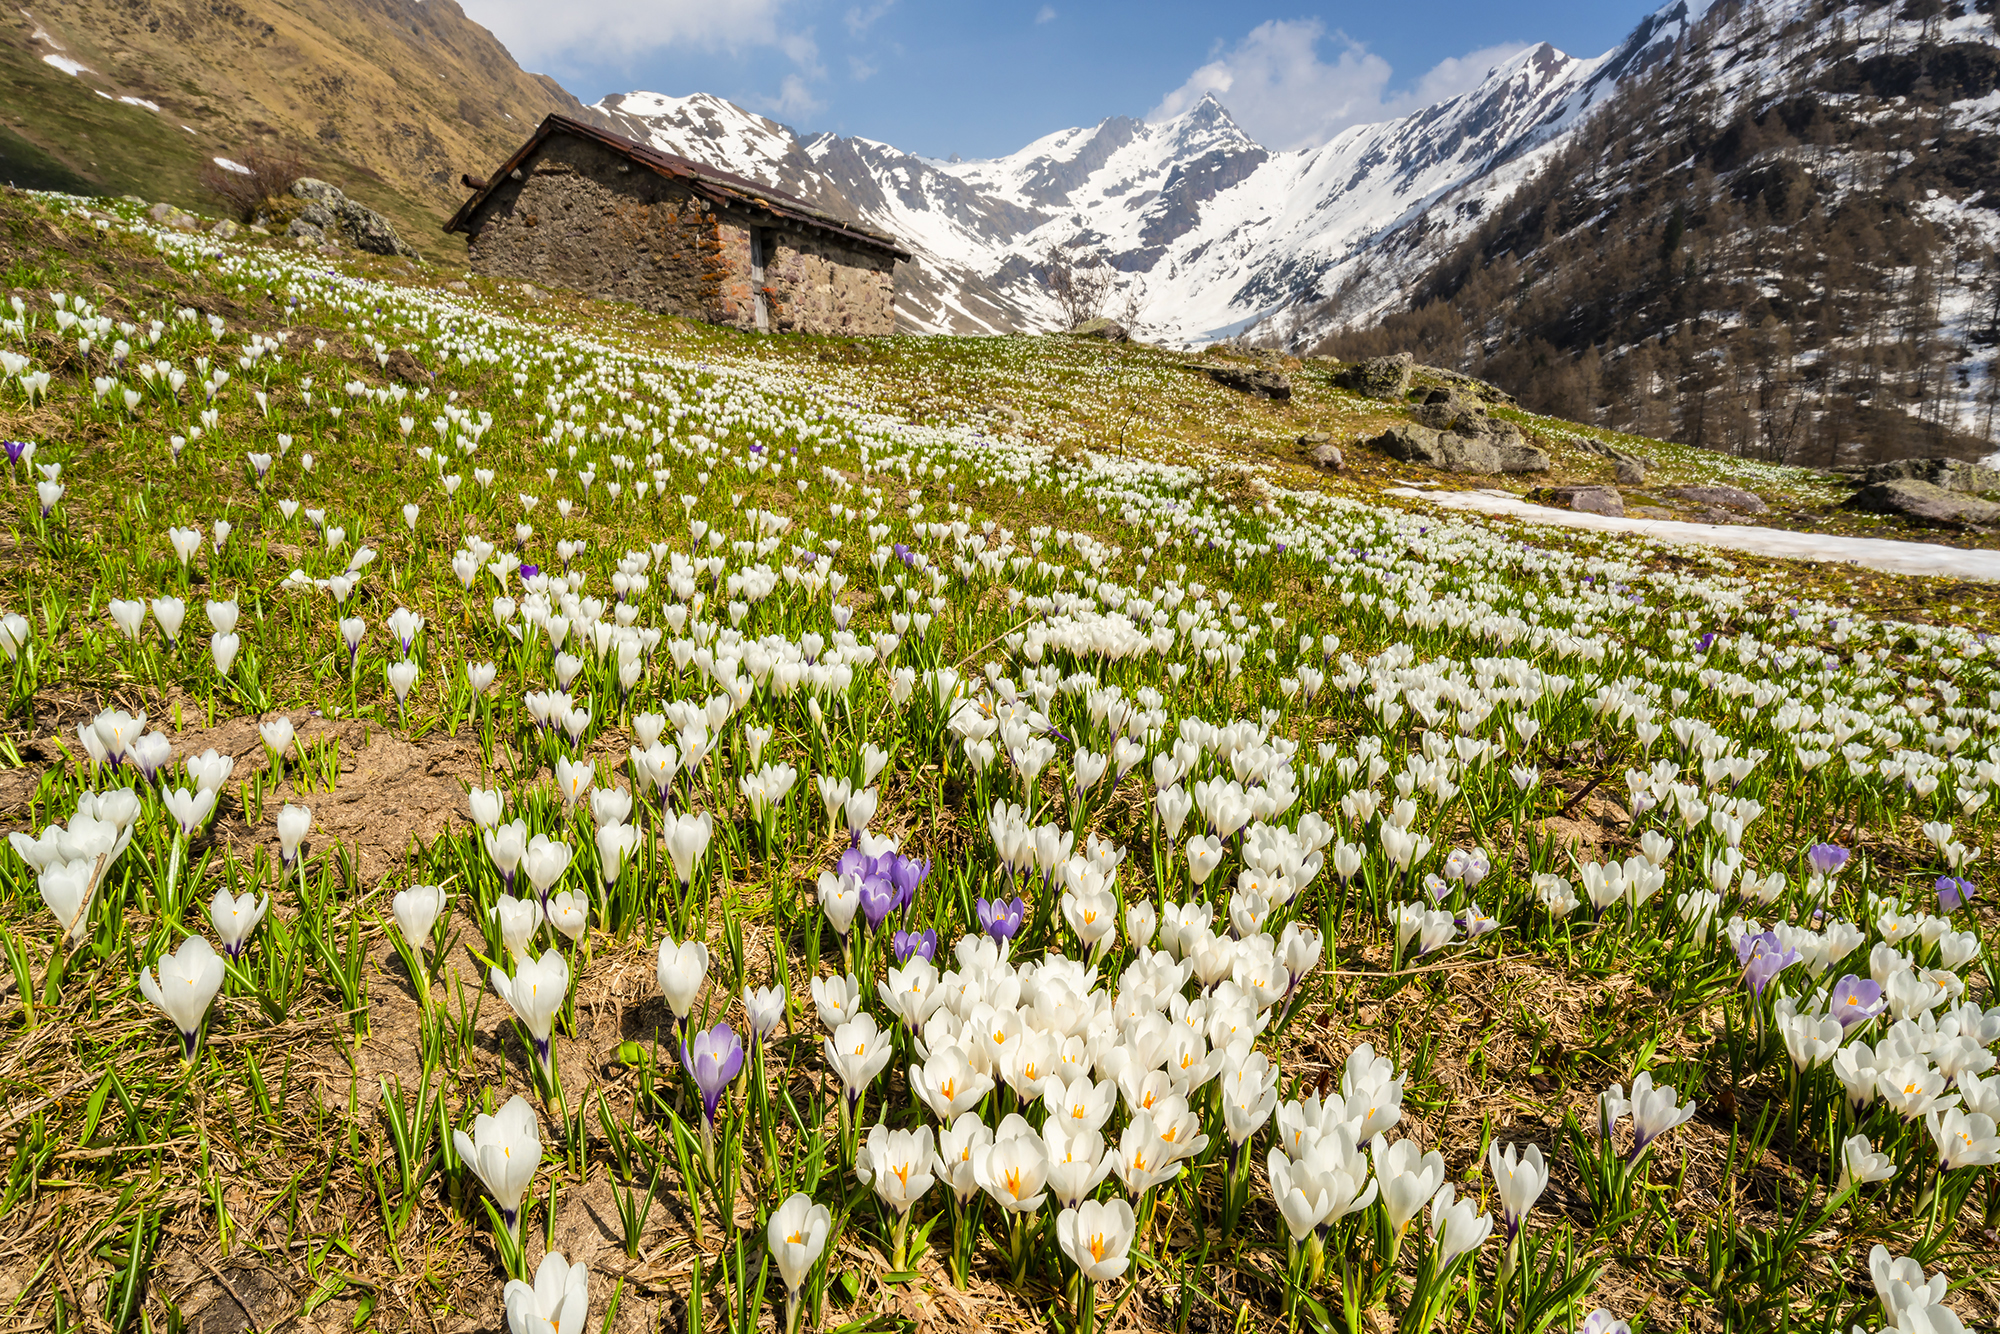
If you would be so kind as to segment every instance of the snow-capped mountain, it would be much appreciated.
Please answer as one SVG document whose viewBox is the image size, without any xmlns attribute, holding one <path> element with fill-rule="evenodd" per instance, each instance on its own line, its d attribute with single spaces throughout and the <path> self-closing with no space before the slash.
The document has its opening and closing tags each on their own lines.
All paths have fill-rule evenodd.
<svg viewBox="0 0 2000 1334">
<path fill-rule="evenodd" d="M 917 256 L 899 281 L 899 311 L 907 327 L 932 332 L 977 332 L 1051 328 L 1057 318 L 1038 281 L 1043 259 L 1053 245 L 1101 254 L 1120 274 L 1108 309 L 1129 314 L 1148 337 L 1187 344 L 1249 330 L 1282 335 L 1368 266 L 1386 238 L 1418 227 L 1430 244 L 1448 244 L 1524 178 L 1621 81 L 1671 53 L 1708 0 L 1677 0 L 1642 22 L 1621 46 L 1594 58 L 1576 59 L 1544 43 L 1499 66 L 1471 91 L 1397 120 L 1350 128 L 1317 149 L 1269 152 L 1246 134 L 1212 96 L 1171 120 L 1150 123 L 1122 116 L 1047 136 L 1004 158 L 960 163 L 924 159 L 873 140 L 824 134 L 809 137 L 706 94 L 677 98 L 637 92 L 608 97 L 593 107 L 635 140 L 753 177 L 894 235 Z M 1400 266 L 1382 266 L 1378 285 L 1385 300 L 1395 294 Z"/>
<path fill-rule="evenodd" d="M 1845 466 L 1913 456 L 1990 454 L 2000 419 L 2000 203 L 2000 17 L 1991 3 L 1878 4 L 1862 0 L 1734 0 L 1714 5 L 1645 77 L 1621 84 L 1604 114 L 1518 154 L 1434 201 L 1418 221 L 1382 236 L 1319 308 L 1288 313 L 1283 331 L 1289 344 L 1353 359 L 1398 350 L 1508 386 L 1530 410 L 1774 460 Z"/>
</svg>

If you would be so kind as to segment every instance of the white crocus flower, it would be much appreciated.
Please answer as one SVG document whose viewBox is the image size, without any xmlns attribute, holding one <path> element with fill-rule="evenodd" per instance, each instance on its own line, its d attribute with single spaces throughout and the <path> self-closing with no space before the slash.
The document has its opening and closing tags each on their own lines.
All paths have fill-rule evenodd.
<svg viewBox="0 0 2000 1334">
<path fill-rule="evenodd" d="M 537 1269 L 532 1285 L 519 1279 L 510 1280 L 503 1291 L 503 1301 L 510 1334 L 576 1334 L 588 1324 L 588 1266 L 568 1263 L 560 1252 L 548 1252 Z"/>
<path fill-rule="evenodd" d="M 195 935 L 185 940 L 176 952 L 159 957 L 157 981 L 151 969 L 141 968 L 137 984 L 142 994 L 172 1020 L 180 1034 L 184 1061 L 193 1062 L 204 1018 L 224 980 L 225 968 L 222 960 L 204 938 Z"/>
<path fill-rule="evenodd" d="M 476 1115 L 471 1136 L 461 1129 L 452 1132 L 458 1157 L 478 1177 L 492 1197 L 507 1227 L 519 1233 L 521 1206 L 540 1161 L 542 1147 L 535 1113 L 527 1099 L 515 1094 L 495 1115 Z"/>
<path fill-rule="evenodd" d="M 233 897 L 226 888 L 219 888 L 210 904 L 210 921 L 222 942 L 224 950 L 232 959 L 239 958 L 247 947 L 248 939 L 263 919 L 270 906 L 268 893 L 260 903 L 254 891 Z"/>
<path fill-rule="evenodd" d="M 787 1334 L 796 1328 L 800 1294 L 806 1277 L 823 1254 L 831 1226 L 831 1215 L 826 1205 L 814 1203 L 808 1195 L 797 1192 L 786 1199 L 772 1215 L 767 1227 L 767 1250 L 776 1265 L 787 1292 Z"/>
<path fill-rule="evenodd" d="M 554 1020 L 567 999 L 570 976 L 567 963 L 559 952 L 550 949 L 538 959 L 523 959 L 517 965 L 515 975 L 510 978 L 496 966 L 491 970 L 490 979 L 495 990 L 511 1007 L 534 1043 L 536 1058 L 545 1070 L 553 1069 L 551 1045 Z"/>
</svg>

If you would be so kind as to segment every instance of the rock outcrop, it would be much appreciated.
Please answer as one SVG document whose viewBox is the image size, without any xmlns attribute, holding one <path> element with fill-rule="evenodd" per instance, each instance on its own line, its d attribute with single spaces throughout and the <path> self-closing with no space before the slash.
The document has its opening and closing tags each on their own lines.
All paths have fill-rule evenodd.
<svg viewBox="0 0 2000 1334">
<path fill-rule="evenodd" d="M 1280 401 L 1289 400 L 1292 391 L 1289 380 L 1282 372 L 1261 368 L 1230 365 L 1204 367 L 1211 379 L 1223 386 L 1262 398 Z"/>
<path fill-rule="evenodd" d="M 1491 417 L 1484 401 L 1452 389 L 1433 389 L 1424 403 L 1414 411 L 1415 422 L 1393 426 L 1368 444 L 1399 460 L 1450 472 L 1481 474 L 1540 472 L 1551 467 L 1547 453 L 1526 444 L 1518 428 L 1511 423 Z"/>
<path fill-rule="evenodd" d="M 1599 485 L 1568 485 L 1540 489 L 1530 495 L 1530 499 L 1548 505 L 1614 517 L 1624 517 L 1625 511 L 1622 497 L 1616 489 Z"/>
<path fill-rule="evenodd" d="M 1454 389 L 1432 389 L 1414 415 L 1418 423 L 1434 430 L 1450 432 L 1466 437 L 1497 436 L 1519 443 L 1520 431 L 1513 423 L 1491 417 L 1486 403 L 1477 397 L 1464 394 Z"/>
<path fill-rule="evenodd" d="M 1391 400 L 1402 400 L 1409 391 L 1415 367 L 1414 358 L 1406 352 L 1390 356 L 1373 358 L 1340 369 L 1332 378 L 1337 386 L 1368 397 Z"/>
<path fill-rule="evenodd" d="M 335 243 L 378 254 L 417 257 L 417 252 L 402 241 L 387 218 L 346 196 L 338 188 L 322 180 L 305 176 L 293 184 L 291 193 L 307 203 L 287 229 L 289 235 L 313 244 Z"/>
<path fill-rule="evenodd" d="M 1308 460 L 1316 466 L 1331 471 L 1340 471 L 1344 465 L 1344 455 L 1340 448 L 1332 443 L 1330 433 L 1316 432 L 1299 436 L 1296 443 Z"/>
<path fill-rule="evenodd" d="M 1446 387 L 1491 403 L 1510 405 L 1515 403 L 1513 396 L 1494 384 L 1463 373 L 1436 366 L 1418 365 L 1414 370 L 1426 379 L 1438 381 Z"/>
<path fill-rule="evenodd" d="M 1419 424 L 1396 424 L 1365 444 L 1399 461 L 1456 473 L 1487 474 L 1536 472 L 1549 470 L 1550 462 L 1545 452 L 1521 443 L 1518 432 L 1510 437 L 1495 433 L 1467 435 L 1438 430 Z"/>
<path fill-rule="evenodd" d="M 1951 489 L 1926 481 L 1898 476 L 1867 486 L 1849 502 L 1852 507 L 1869 512 L 1896 515 L 1929 523 L 1951 526 L 1986 526 L 2000 523 L 2000 505 L 1980 499 L 1962 490 Z"/>
<path fill-rule="evenodd" d="M 2000 470 L 1950 458 L 1902 459 L 1868 466 L 1863 478 L 1864 487 L 1871 488 L 1895 481 L 1917 481 L 1951 492 L 1980 493 L 2000 491 Z"/>
<path fill-rule="evenodd" d="M 1719 484 L 1703 486 L 1682 486 L 1669 489 L 1667 495 L 1698 505 L 1759 514 L 1766 512 L 1769 507 L 1759 496 L 1737 487 Z"/>
<path fill-rule="evenodd" d="M 157 224 L 177 230 L 191 232 L 199 229 L 199 219 L 194 215 L 165 202 L 152 204 L 146 215 Z"/>
<path fill-rule="evenodd" d="M 1644 484 L 1647 471 L 1653 465 L 1650 460 L 1623 452 L 1593 437 L 1583 436 L 1576 441 L 1582 447 L 1611 461 L 1614 465 L 1616 482 L 1622 486 L 1640 486 Z"/>
</svg>

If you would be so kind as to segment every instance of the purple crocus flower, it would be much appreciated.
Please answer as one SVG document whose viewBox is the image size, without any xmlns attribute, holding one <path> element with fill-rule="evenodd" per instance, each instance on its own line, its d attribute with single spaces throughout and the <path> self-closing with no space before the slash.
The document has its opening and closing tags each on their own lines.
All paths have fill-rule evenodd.
<svg viewBox="0 0 2000 1334">
<path fill-rule="evenodd" d="M 1753 995 L 1760 998 L 1771 980 L 1785 968 L 1799 960 L 1799 952 L 1784 945 L 1775 932 L 1767 931 L 1755 934 L 1745 933 L 1736 941 L 1736 952 L 1743 971 L 1743 978 Z"/>
<path fill-rule="evenodd" d="M 891 881 L 897 888 L 899 897 L 897 907 L 906 910 L 911 907 L 917 890 L 930 873 L 932 863 L 930 859 L 918 859 L 892 854 L 888 874 Z"/>
<path fill-rule="evenodd" d="M 1840 1022 L 1844 1030 L 1868 1021 L 1881 1013 L 1885 1009 L 1882 987 L 1873 981 L 1850 974 L 1843 977 L 1833 986 L 1830 1008 L 1831 1016 Z"/>
<path fill-rule="evenodd" d="M 977 898 L 976 909 L 981 930 L 995 941 L 1008 942 L 1018 934 L 1024 923 L 1026 907 L 1024 899 L 1017 895 L 1010 900 Z"/>
<path fill-rule="evenodd" d="M 869 876 L 861 880 L 859 894 L 860 910 L 871 931 L 879 930 L 897 903 L 897 892 L 892 882 L 883 876 Z"/>
<path fill-rule="evenodd" d="M 1715 632 L 1706 632 L 1697 643 L 1697 651 L 1704 652 L 1708 650 L 1714 642 L 1717 636 Z"/>
<path fill-rule="evenodd" d="M 934 928 L 914 932 L 899 930 L 895 932 L 892 941 L 892 949 L 898 964 L 907 964 L 913 956 L 919 956 L 934 962 L 939 938 Z"/>
<path fill-rule="evenodd" d="M 519 567 L 518 572 L 524 583 L 538 575 L 540 571 L 539 565 L 524 562 Z"/>
<path fill-rule="evenodd" d="M 730 1024 L 725 1021 L 706 1031 L 697 1033 L 692 1042 L 683 1044 L 683 1063 L 701 1092 L 706 1128 L 713 1128 L 722 1094 L 742 1068 L 745 1057 L 743 1046 Z"/>
<path fill-rule="evenodd" d="M 1830 843 L 1815 843 L 1807 850 L 1807 860 L 1814 872 L 1824 877 L 1830 877 L 1840 871 L 1849 859 L 1850 851 L 1839 845 Z"/>
<path fill-rule="evenodd" d="M 1941 912 L 1949 914 L 1969 902 L 1976 895 L 1976 886 L 1970 881 L 1961 877 L 1944 876 L 1937 880 L 1934 887 L 1938 897 Z"/>
<path fill-rule="evenodd" d="M 28 446 L 28 442 L 15 440 L 0 442 L 0 447 L 5 449 L 10 467 L 19 463 Z"/>
</svg>

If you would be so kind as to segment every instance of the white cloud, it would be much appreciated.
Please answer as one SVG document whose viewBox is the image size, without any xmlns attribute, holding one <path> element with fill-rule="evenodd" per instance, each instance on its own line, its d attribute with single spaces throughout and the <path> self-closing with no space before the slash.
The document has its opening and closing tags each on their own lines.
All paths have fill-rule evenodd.
<svg viewBox="0 0 2000 1334">
<path fill-rule="evenodd" d="M 826 103 L 815 95 L 805 78 L 794 74 L 786 77 L 777 96 L 758 99 L 761 109 L 778 118 L 795 119 L 815 115 L 825 109 Z"/>
<path fill-rule="evenodd" d="M 1481 81 L 1490 68 L 1524 49 L 1521 45 L 1494 46 L 1440 62 L 1408 89 L 1390 92 L 1393 69 L 1387 61 L 1318 19 L 1268 20 L 1196 71 L 1149 113 L 1149 120 L 1164 120 L 1183 113 L 1212 92 L 1247 133 L 1269 148 L 1285 150 L 1317 146 L 1349 126 L 1391 119 L 1465 91 Z M 1330 45 L 1332 59 L 1321 59 L 1322 43 Z"/>
<path fill-rule="evenodd" d="M 1036 25 L 1042 25 L 1053 21 L 1057 16 L 1057 12 L 1053 6 L 1044 4 L 1037 13 L 1034 20 Z"/>
<path fill-rule="evenodd" d="M 850 55 L 848 59 L 851 73 L 855 81 L 864 82 L 878 72 L 880 67 L 876 64 L 857 55 Z"/>
<path fill-rule="evenodd" d="M 849 8 L 845 16 L 845 24 L 851 36 L 858 39 L 864 36 L 869 29 L 889 11 L 895 0 L 876 0 L 877 3 Z"/>
<path fill-rule="evenodd" d="M 597 60 L 608 50 L 631 56 L 679 43 L 714 50 L 737 51 L 775 44 L 781 35 L 779 21 L 787 0 L 737 0 L 721 5 L 712 0 L 659 0 L 654 4 L 636 5 L 627 0 L 574 0 L 570 4 L 552 5 L 543 0 L 469 0 L 464 11 L 474 22 L 486 24 L 523 66 L 541 70 L 565 55 Z"/>
<path fill-rule="evenodd" d="M 809 81 L 822 81 L 826 76 L 826 71 L 818 57 L 818 47 L 811 30 L 800 33 L 789 33 L 779 39 L 777 45 L 798 69 L 799 74 Z"/>
<path fill-rule="evenodd" d="M 794 121 L 815 115 L 826 109 L 826 102 L 813 92 L 813 85 L 825 81 L 828 73 L 819 59 L 819 51 L 811 29 L 802 32 L 786 33 L 774 43 L 796 67 L 797 71 L 784 77 L 777 96 L 766 94 L 753 98 L 755 107 L 777 118 Z"/>
</svg>

